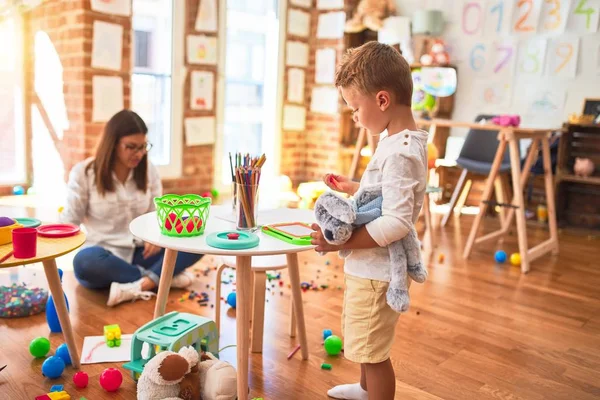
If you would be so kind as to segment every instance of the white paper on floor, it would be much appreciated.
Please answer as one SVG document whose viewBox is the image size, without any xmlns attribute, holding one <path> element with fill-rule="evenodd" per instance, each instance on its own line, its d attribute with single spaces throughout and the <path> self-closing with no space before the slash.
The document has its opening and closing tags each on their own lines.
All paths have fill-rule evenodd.
<svg viewBox="0 0 600 400">
<path fill-rule="evenodd" d="M 111 348 L 106 345 L 104 336 L 88 336 L 84 338 L 81 361 L 81 364 L 108 363 L 111 362 L 123 362 L 130 361 L 131 351 L 132 334 L 127 334 L 121 336 L 121 345 L 118 347 L 113 347 Z"/>
</svg>

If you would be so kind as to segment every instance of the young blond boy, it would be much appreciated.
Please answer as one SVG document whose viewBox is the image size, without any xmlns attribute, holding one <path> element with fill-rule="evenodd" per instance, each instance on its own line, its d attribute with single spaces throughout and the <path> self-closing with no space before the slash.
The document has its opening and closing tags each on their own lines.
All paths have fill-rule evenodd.
<svg viewBox="0 0 600 400">
<path fill-rule="evenodd" d="M 355 231 L 347 243 L 341 246 L 330 245 L 326 242 L 318 225 L 314 225 L 313 242 L 318 252 L 335 251 L 346 249 L 353 250 L 345 261 L 345 290 L 342 323 L 345 358 L 362 365 L 360 383 L 338 385 L 327 392 L 329 396 L 339 399 L 391 400 L 395 396 L 395 377 L 390 355 L 399 315 L 386 303 L 386 293 L 390 279 L 390 260 L 387 245 L 404 237 L 417 219 L 422 206 L 426 187 L 427 158 L 426 153 L 427 133 L 417 129 L 411 110 L 412 80 L 410 67 L 398 51 L 391 47 L 377 42 L 370 42 L 347 52 L 337 72 L 336 85 L 353 113 L 353 120 L 373 134 L 382 133 L 382 137 L 359 183 L 338 175 L 327 174 L 323 179 L 330 188 L 352 195 L 361 187 L 381 184 L 383 193 L 382 216 Z"/>
</svg>

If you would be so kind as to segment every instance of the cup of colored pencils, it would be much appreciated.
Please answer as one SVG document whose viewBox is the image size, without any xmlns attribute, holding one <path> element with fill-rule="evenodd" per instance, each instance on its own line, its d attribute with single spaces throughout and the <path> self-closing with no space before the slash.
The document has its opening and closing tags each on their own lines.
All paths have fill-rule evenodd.
<svg viewBox="0 0 600 400">
<path fill-rule="evenodd" d="M 240 230 L 252 230 L 258 227 L 257 219 L 258 207 L 259 186 L 261 174 L 261 169 L 267 159 L 264 154 L 259 157 L 251 157 L 247 154 L 242 156 L 239 152 L 236 156 L 236 166 L 233 170 L 234 194 L 234 206 L 236 217 L 236 227 Z"/>
</svg>

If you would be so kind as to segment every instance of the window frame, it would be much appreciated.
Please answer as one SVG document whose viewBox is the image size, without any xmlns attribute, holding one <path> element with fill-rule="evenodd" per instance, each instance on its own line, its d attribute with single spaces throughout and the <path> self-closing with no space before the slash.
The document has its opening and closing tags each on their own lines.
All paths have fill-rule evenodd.
<svg viewBox="0 0 600 400">
<path fill-rule="evenodd" d="M 184 114 L 183 103 L 185 94 L 184 89 L 185 67 L 184 63 L 186 10 L 186 6 L 175 1 L 171 1 L 172 13 L 172 44 L 171 85 L 171 117 L 170 136 L 168 140 L 170 144 L 169 164 L 163 165 L 155 165 L 159 172 L 161 179 L 167 179 L 180 178 L 182 174 L 183 144 L 183 120 Z M 132 45 L 131 52 L 132 68 L 131 73 L 134 74 L 133 69 L 133 65 L 135 61 L 135 54 L 136 46 Z M 133 41 L 136 38 L 132 23 L 131 33 Z"/>
</svg>

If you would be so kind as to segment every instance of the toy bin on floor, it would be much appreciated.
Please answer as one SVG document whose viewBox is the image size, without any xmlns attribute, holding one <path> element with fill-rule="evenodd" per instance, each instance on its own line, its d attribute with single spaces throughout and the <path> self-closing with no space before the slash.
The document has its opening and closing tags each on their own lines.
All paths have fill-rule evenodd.
<svg viewBox="0 0 600 400">
<path fill-rule="evenodd" d="M 189 237 L 198 236 L 204 233 L 212 199 L 193 194 L 179 195 L 171 194 L 167 194 L 160 197 L 156 197 L 154 201 L 156 209 L 157 220 L 162 234 L 169 236 L 182 237 Z"/>
</svg>

